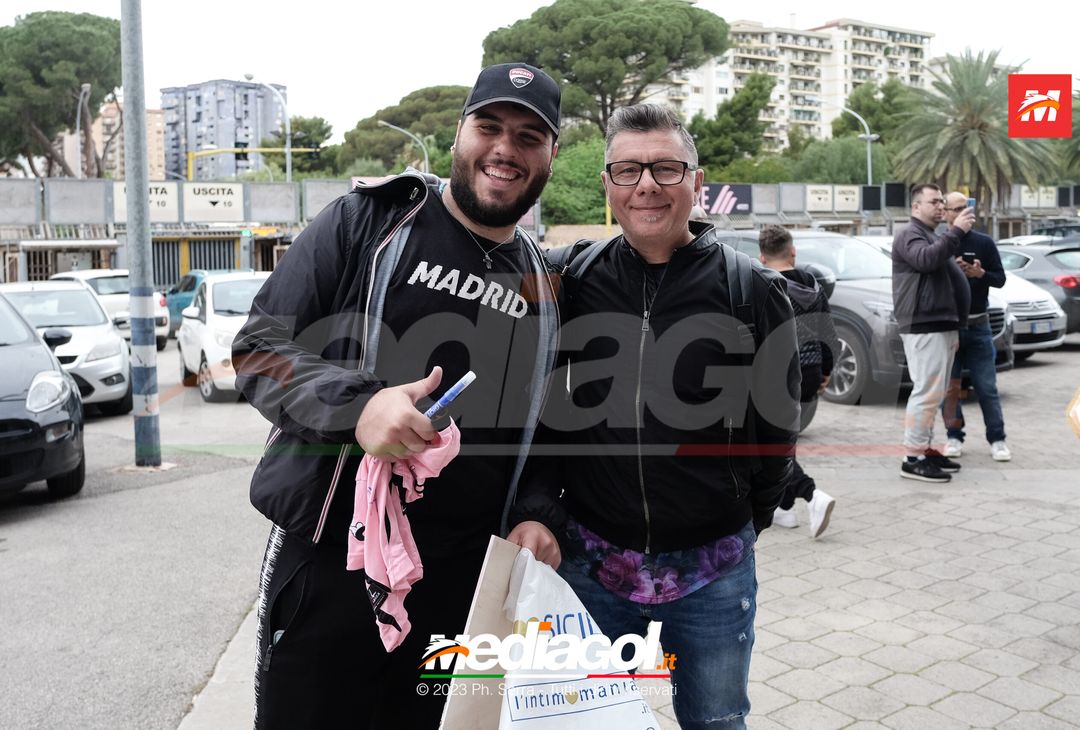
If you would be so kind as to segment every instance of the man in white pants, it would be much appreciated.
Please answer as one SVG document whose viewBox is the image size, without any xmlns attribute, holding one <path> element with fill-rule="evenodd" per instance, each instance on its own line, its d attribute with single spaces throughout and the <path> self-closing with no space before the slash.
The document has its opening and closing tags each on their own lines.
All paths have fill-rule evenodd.
<svg viewBox="0 0 1080 730">
<path fill-rule="evenodd" d="M 945 198 L 937 185 L 923 184 L 911 188 L 912 218 L 910 224 L 897 232 L 892 247 L 894 316 L 898 322 L 913 388 L 907 402 L 904 439 L 905 457 L 901 470 L 901 477 L 936 483 L 948 482 L 961 467 L 932 448 L 933 422 L 946 394 L 953 358 L 958 346 L 958 330 L 966 320 L 971 297 L 964 276 L 953 259 L 961 253 L 961 240 L 974 224 L 973 210 L 963 211 L 943 235 L 935 236 L 934 229 L 945 217 Z"/>
</svg>

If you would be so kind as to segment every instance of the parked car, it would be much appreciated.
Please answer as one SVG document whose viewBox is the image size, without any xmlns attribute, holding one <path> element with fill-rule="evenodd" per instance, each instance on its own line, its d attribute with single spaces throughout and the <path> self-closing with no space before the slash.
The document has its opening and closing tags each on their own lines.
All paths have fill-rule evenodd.
<svg viewBox="0 0 1080 730">
<path fill-rule="evenodd" d="M 1001 245 L 1027 246 L 1028 245 L 1050 243 L 1054 241 L 1053 237 L 1042 235 L 1020 235 L 998 240 L 996 244 Z"/>
<path fill-rule="evenodd" d="M 170 327 L 169 336 L 173 337 L 181 325 L 182 321 L 181 311 L 191 305 L 197 288 L 207 275 L 216 274 L 236 273 L 244 271 L 251 271 L 250 269 L 234 270 L 218 269 L 214 270 L 198 269 L 193 269 L 186 274 L 174 285 L 167 291 L 165 295 L 170 318 Z"/>
<path fill-rule="evenodd" d="M 131 340 L 130 319 L 130 282 L 128 269 L 88 269 L 76 270 L 55 274 L 49 279 L 62 280 L 73 280 L 83 282 L 97 294 L 110 318 L 115 322 L 122 336 L 127 340 Z M 164 294 L 160 292 L 153 292 L 155 302 L 154 319 L 156 347 L 159 352 L 166 347 L 170 328 L 169 315 Z"/>
<path fill-rule="evenodd" d="M 1042 236 L 1047 236 L 1056 239 L 1062 239 L 1067 237 L 1080 236 L 1080 223 L 1060 223 L 1049 225 L 1034 229 L 1031 235 Z"/>
<path fill-rule="evenodd" d="M 1064 312 L 1067 320 L 1066 333 L 1080 332 L 1080 245 L 1068 246 L 1033 245 L 1020 247 L 999 245 L 999 253 L 1006 270 L 1044 289 Z"/>
<path fill-rule="evenodd" d="M 886 246 L 869 243 L 844 235 L 818 230 L 795 229 L 791 231 L 797 251 L 797 261 L 820 264 L 836 273 L 837 282 L 829 301 L 842 351 L 835 359 L 832 377 L 823 397 L 832 402 L 843 404 L 857 404 L 872 383 L 889 386 L 908 381 L 905 356 L 897 322 L 893 316 L 891 257 Z M 1003 302 L 991 296 L 988 309 L 997 354 L 996 365 L 998 370 L 1011 368 L 1013 363 L 1011 344 L 1012 333 Z M 723 239 L 754 259 L 760 254 L 757 231 L 735 231 L 722 233 Z"/>
<path fill-rule="evenodd" d="M 82 489 L 85 475 L 83 404 L 74 379 L 61 366 L 51 349 L 71 341 L 72 332 L 58 328 L 47 329 L 42 336 L 21 316 L 13 305 L 0 294 L 0 366 L 5 374 L 0 380 L 0 495 L 13 493 L 36 481 L 45 480 L 50 494 L 56 497 L 69 497 Z"/>
<path fill-rule="evenodd" d="M 61 365 L 72 377 L 76 383 L 84 404 L 96 404 L 106 415 L 121 415 L 132 411 L 133 404 L 130 374 L 129 348 L 93 291 L 79 281 L 46 281 L 0 284 L 0 291 L 25 319 L 43 335 L 47 329 L 63 327 L 72 335 L 70 341 L 55 346 L 55 354 Z"/>
<path fill-rule="evenodd" d="M 250 272 L 206 275 L 196 290 L 192 305 L 182 310 L 182 323 L 177 335 L 182 383 L 186 385 L 198 384 L 201 397 L 208 402 L 218 402 L 236 398 L 234 369 L 231 358 L 232 340 L 246 320 L 254 297 L 269 276 L 269 272 Z"/>
</svg>

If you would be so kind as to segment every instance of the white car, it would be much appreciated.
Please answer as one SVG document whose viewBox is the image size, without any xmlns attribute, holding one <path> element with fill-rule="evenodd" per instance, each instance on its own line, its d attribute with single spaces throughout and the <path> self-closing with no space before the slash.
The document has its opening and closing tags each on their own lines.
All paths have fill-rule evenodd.
<svg viewBox="0 0 1080 730">
<path fill-rule="evenodd" d="M 1064 343 L 1066 335 L 1067 317 L 1052 295 L 1043 288 L 1007 271 L 1005 286 L 995 290 L 1008 306 L 1008 315 L 1013 321 L 1013 338 L 1012 343 L 1015 359 L 1019 361 L 1026 359 L 1035 351 L 1057 347 Z"/>
<path fill-rule="evenodd" d="M 73 280 L 83 282 L 97 294 L 110 318 L 115 321 L 122 336 L 127 340 L 131 340 L 130 319 L 130 290 L 129 271 L 125 269 L 89 269 L 75 270 L 55 274 L 49 279 L 58 280 Z M 155 300 L 154 319 L 156 349 L 160 351 L 165 349 L 170 331 L 169 313 L 164 293 L 154 291 L 153 295 Z"/>
<path fill-rule="evenodd" d="M 131 412 L 133 405 L 129 348 L 95 294 L 82 283 L 71 281 L 40 281 L 1 284 L 0 292 L 41 335 L 49 328 L 64 328 L 72 334 L 71 341 L 57 347 L 54 352 L 61 365 L 76 380 L 84 404 L 97 404 L 102 412 L 108 415 L 121 415 Z"/>
<path fill-rule="evenodd" d="M 198 383 L 200 394 L 206 402 L 216 402 L 235 399 L 235 371 L 232 364 L 231 353 L 232 342 L 242 325 L 246 322 L 252 301 L 270 272 L 242 272 L 209 275 L 204 278 L 195 293 L 192 305 L 182 310 L 182 323 L 177 333 L 181 378 L 185 385 Z"/>
</svg>

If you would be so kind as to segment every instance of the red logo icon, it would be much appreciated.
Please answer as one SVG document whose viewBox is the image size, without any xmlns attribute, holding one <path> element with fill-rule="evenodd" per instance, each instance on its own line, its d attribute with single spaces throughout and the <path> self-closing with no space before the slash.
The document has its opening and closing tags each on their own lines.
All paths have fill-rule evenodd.
<svg viewBox="0 0 1080 730">
<path fill-rule="evenodd" d="M 1072 136 L 1072 99 L 1071 76 L 1067 74 L 1010 74 L 1008 78 L 1008 100 L 1009 106 L 1008 133 L 1011 138 L 1067 138 Z"/>
</svg>

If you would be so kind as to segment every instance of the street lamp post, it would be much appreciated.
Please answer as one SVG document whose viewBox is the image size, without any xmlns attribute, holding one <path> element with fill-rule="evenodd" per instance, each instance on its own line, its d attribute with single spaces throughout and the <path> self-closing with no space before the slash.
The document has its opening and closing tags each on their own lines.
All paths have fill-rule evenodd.
<svg viewBox="0 0 1080 730">
<path fill-rule="evenodd" d="M 77 165 L 75 177 L 79 178 L 83 178 L 82 145 L 81 114 L 83 106 L 90 94 L 91 90 L 91 84 L 87 83 L 82 83 L 78 100 L 76 122 L 77 156 L 76 161 Z"/>
<path fill-rule="evenodd" d="M 429 173 L 429 162 L 428 151 L 426 146 L 422 139 L 407 130 L 381 120 L 377 120 L 377 124 L 397 131 L 406 135 L 420 145 L 424 158 L 424 166 L 423 173 Z"/>
<path fill-rule="evenodd" d="M 284 114 L 285 147 L 286 169 L 286 181 L 292 183 L 292 156 L 291 133 L 291 125 L 286 102 L 280 91 L 275 87 L 265 82 L 257 81 L 257 83 L 273 92 L 282 106 Z M 252 73 L 245 74 L 245 79 L 251 82 L 255 79 Z"/>
<path fill-rule="evenodd" d="M 872 153 L 871 146 L 872 142 L 880 138 L 880 135 L 871 133 L 868 124 L 864 118 L 856 112 L 851 109 L 846 107 L 842 107 L 842 111 L 849 113 L 855 117 L 860 122 L 864 129 L 864 134 L 858 135 L 859 139 L 864 139 L 867 145 L 866 152 L 867 157 L 866 161 L 867 173 L 867 186 L 872 185 Z"/>
</svg>

